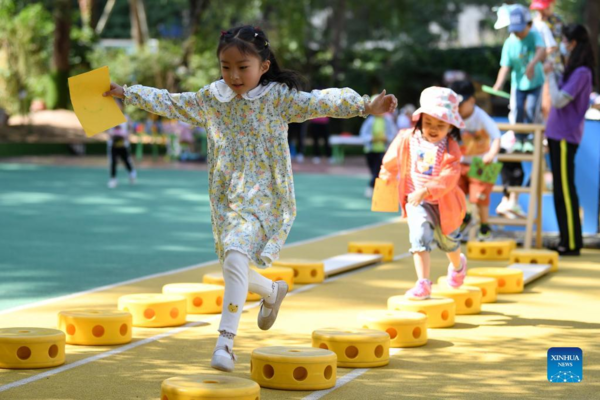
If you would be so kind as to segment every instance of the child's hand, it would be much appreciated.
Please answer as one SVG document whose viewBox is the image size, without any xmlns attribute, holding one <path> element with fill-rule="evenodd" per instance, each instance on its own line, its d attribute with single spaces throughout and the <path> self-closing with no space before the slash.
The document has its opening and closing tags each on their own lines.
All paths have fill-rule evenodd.
<svg viewBox="0 0 600 400">
<path fill-rule="evenodd" d="M 365 106 L 365 114 L 377 115 L 381 115 L 388 112 L 392 112 L 396 109 L 397 105 L 397 98 L 393 95 L 386 95 L 386 91 L 384 89 L 378 96 Z"/>
<path fill-rule="evenodd" d="M 489 152 L 484 155 L 483 154 L 482 160 L 484 164 L 490 164 L 494 159 L 496 155 L 492 152 Z"/>
<path fill-rule="evenodd" d="M 104 93 L 103 94 L 104 97 L 111 96 L 116 97 L 122 99 L 124 98 L 124 90 L 122 86 L 116 84 L 111 82 L 109 91 Z"/>
<path fill-rule="evenodd" d="M 535 74 L 535 65 L 531 63 L 530 62 L 527 66 L 525 73 L 527 78 L 530 80 L 531 80 L 534 78 Z"/>
<path fill-rule="evenodd" d="M 554 72 L 554 67 L 552 63 L 548 61 L 549 62 L 544 63 L 544 72 L 547 74 L 551 72 Z"/>
<path fill-rule="evenodd" d="M 414 206 L 416 206 L 420 205 L 423 200 L 424 200 L 428 193 L 427 189 L 426 188 L 422 188 L 422 189 L 417 190 L 408 195 L 407 200 L 408 203 Z"/>
</svg>

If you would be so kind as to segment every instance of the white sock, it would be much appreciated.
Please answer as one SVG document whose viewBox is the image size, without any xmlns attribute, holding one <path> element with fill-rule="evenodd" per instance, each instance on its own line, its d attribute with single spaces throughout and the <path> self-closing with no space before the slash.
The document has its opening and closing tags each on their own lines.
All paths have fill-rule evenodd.
<svg viewBox="0 0 600 400">
<path fill-rule="evenodd" d="M 277 295 L 277 287 L 278 287 L 273 281 L 272 290 L 272 291 L 270 295 L 264 298 L 265 302 L 271 305 L 275 302 Z M 262 307 L 261 311 L 261 315 L 264 317 L 268 317 L 270 314 L 272 310 L 268 308 L 264 307 Z"/>
<path fill-rule="evenodd" d="M 234 341 L 233 337 L 236 336 L 225 331 L 226 336 L 232 336 L 231 338 L 227 337 L 222 334 L 218 337 L 216 345 L 216 347 L 222 346 L 226 346 L 231 350 L 233 350 L 233 345 Z M 221 356 L 230 357 L 229 353 L 223 349 L 218 349 L 220 350 L 217 350 L 216 354 Z"/>
<path fill-rule="evenodd" d="M 461 257 L 458 267 L 453 264 L 452 264 L 455 271 L 457 272 L 461 271 L 463 267 L 462 258 L 463 257 Z"/>
<path fill-rule="evenodd" d="M 274 304 L 277 296 L 277 291 L 278 285 L 274 282 L 273 281 L 271 293 L 263 299 L 268 303 L 271 304 Z"/>
</svg>

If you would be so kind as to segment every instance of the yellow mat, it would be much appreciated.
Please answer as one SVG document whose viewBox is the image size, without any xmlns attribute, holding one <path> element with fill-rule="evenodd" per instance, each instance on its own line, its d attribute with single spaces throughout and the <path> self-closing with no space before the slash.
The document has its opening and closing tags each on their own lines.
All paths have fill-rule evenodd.
<svg viewBox="0 0 600 400">
<path fill-rule="evenodd" d="M 544 277 L 527 286 L 523 294 L 501 295 L 497 303 L 484 305 L 482 315 L 458 316 L 455 328 L 429 330 L 429 343 L 423 347 L 398 350 L 387 367 L 364 370 L 338 368 L 338 384 L 346 383 L 328 392 L 293 392 L 262 389 L 261 399 L 396 399 L 405 397 L 462 399 L 515 398 L 553 398 L 590 399 L 600 392 L 600 359 L 597 348 L 600 321 L 598 289 L 600 285 L 599 251 L 584 251 L 582 258 L 561 258 L 559 272 Z M 129 345 L 99 348 L 67 346 L 67 364 L 54 369 L 21 371 L 0 370 L 0 399 L 107 399 L 159 399 L 161 381 L 170 377 L 203 373 L 220 374 L 209 367 L 219 316 L 195 315 L 188 317 L 190 324 L 180 328 L 149 329 L 135 328 L 133 342 Z M 321 284 L 298 287 L 285 301 L 275 326 L 266 333 L 256 327 L 257 306 L 253 305 L 243 315 L 235 347 L 239 358 L 234 376 L 249 378 L 250 352 L 257 347 L 279 345 L 310 345 L 310 334 L 315 329 L 330 327 L 357 327 L 356 316 L 360 311 L 385 307 L 387 298 L 404 292 L 416 281 L 411 257 L 404 257 L 397 261 L 380 264 L 336 277 Z M 56 327 L 56 312 L 76 307 L 112 307 L 120 295 L 139 292 L 158 292 L 165 283 L 201 281 L 202 274 L 219 270 L 219 266 L 217 264 L 122 286 L 0 316 L 0 327 L 17 326 Z M 350 240 L 389 240 L 395 243 L 396 255 L 408 250 L 408 233 L 405 223 L 394 223 L 361 230 L 287 248 L 284 257 L 325 258 L 344 253 Z M 583 383 L 550 384 L 546 377 L 546 354 L 549 347 L 580 347 L 583 351 L 584 362 Z M 444 274 L 448 264 L 444 254 L 436 249 L 432 254 L 432 281 Z M 469 266 L 504 266 L 501 262 L 473 262 Z"/>
</svg>

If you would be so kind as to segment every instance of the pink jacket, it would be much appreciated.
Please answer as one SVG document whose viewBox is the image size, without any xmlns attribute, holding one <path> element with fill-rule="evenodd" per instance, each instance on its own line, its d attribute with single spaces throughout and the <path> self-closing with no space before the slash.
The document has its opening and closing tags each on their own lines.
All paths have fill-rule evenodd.
<svg viewBox="0 0 600 400">
<path fill-rule="evenodd" d="M 437 200 L 439 206 L 442 234 L 448 235 L 460 227 L 466 212 L 466 201 L 464 193 L 458 186 L 461 168 L 460 164 L 461 154 L 458 142 L 448 137 L 448 151 L 444 153 L 441 163 L 441 170 L 439 175 L 431 180 L 426 186 L 430 194 L 424 200 Z M 403 210 L 403 215 L 407 216 L 405 208 L 408 188 L 406 178 L 410 173 L 410 139 L 413 133 L 413 128 L 400 131 L 389 147 L 384 157 L 379 178 L 393 182 L 398 182 L 400 204 Z"/>
</svg>

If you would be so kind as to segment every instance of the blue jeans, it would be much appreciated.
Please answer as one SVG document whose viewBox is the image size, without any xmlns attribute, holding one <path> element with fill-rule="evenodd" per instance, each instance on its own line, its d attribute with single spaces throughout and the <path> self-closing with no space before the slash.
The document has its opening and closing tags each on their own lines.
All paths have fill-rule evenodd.
<svg viewBox="0 0 600 400">
<path fill-rule="evenodd" d="M 419 206 L 414 206 L 410 204 L 406 204 L 407 219 L 409 230 L 409 237 L 411 245 L 410 252 L 412 253 L 426 251 L 431 251 L 431 245 L 434 241 L 440 250 L 447 252 L 452 252 L 456 250 L 460 247 L 460 229 L 456 230 L 449 235 L 444 235 L 441 230 L 440 214 L 438 205 L 422 202 Z"/>
<path fill-rule="evenodd" d="M 534 89 L 524 91 L 517 89 L 516 92 L 516 123 L 534 123 L 536 119 L 536 114 L 540 109 L 542 86 Z M 516 138 L 524 139 L 525 134 L 517 134 Z"/>
</svg>

